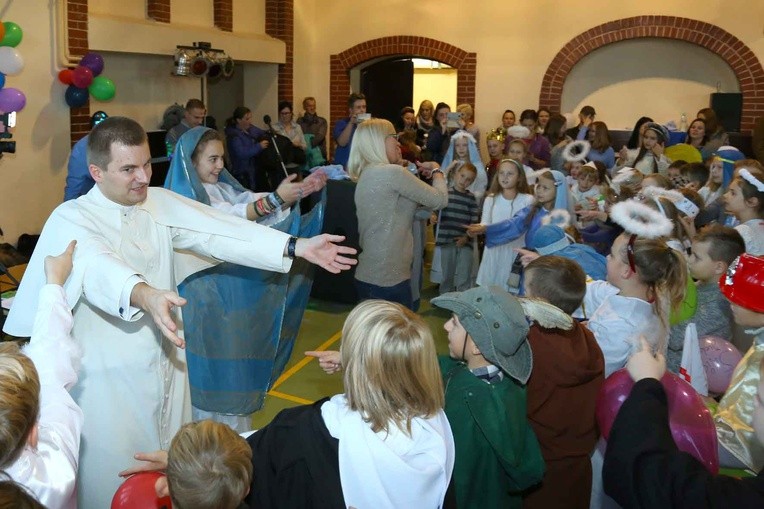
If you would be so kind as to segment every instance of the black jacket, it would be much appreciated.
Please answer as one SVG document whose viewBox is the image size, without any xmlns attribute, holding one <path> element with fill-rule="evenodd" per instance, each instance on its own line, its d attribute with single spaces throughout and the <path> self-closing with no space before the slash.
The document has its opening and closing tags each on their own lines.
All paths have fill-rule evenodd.
<svg viewBox="0 0 764 509">
<path fill-rule="evenodd" d="M 311 405 L 299 406 L 281 411 L 272 422 L 248 438 L 253 454 L 253 481 L 246 501 L 250 507 L 261 509 L 288 509 L 292 508 L 343 509 L 345 505 L 340 482 L 338 455 L 338 440 L 331 436 L 323 421 L 320 409 L 327 397 Z"/>
<path fill-rule="evenodd" d="M 655 379 L 645 379 L 635 384 L 630 395 L 621 408 L 612 427 L 606 450 L 603 472 L 604 491 L 624 508 L 734 508 L 739 509 L 764 507 L 764 471 L 754 478 L 738 479 L 722 475 L 714 476 L 690 454 L 679 451 L 674 443 L 668 423 L 667 398 L 662 385 Z"/>
</svg>

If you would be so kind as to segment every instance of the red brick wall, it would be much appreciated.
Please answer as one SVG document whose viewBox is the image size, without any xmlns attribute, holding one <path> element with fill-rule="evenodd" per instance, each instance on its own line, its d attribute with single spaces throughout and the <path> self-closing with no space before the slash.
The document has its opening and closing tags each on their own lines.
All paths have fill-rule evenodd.
<svg viewBox="0 0 764 509">
<path fill-rule="evenodd" d="M 67 0 L 68 20 L 68 30 L 67 39 L 70 53 L 74 56 L 83 56 L 88 50 L 88 30 L 87 26 L 88 18 L 88 0 Z M 90 129 L 90 108 L 89 103 L 80 108 L 70 108 L 70 124 L 71 130 L 70 137 L 70 141 L 72 145 L 87 134 Z"/>
<path fill-rule="evenodd" d="M 764 115 L 764 69 L 755 54 L 740 40 L 720 27 L 692 19 L 667 16 L 640 16 L 612 21 L 587 30 L 571 40 L 559 51 L 550 64 L 543 78 L 539 99 L 539 106 L 548 108 L 553 111 L 560 111 L 562 90 L 566 77 L 573 67 L 587 54 L 603 46 L 624 40 L 649 37 L 681 40 L 701 46 L 718 55 L 728 63 L 738 79 L 743 97 L 741 131 L 746 132 L 752 130 L 755 119 Z"/>
<path fill-rule="evenodd" d="M 293 62 L 294 40 L 294 4 L 293 0 L 266 0 L 265 9 L 266 13 L 265 27 L 266 34 L 270 36 L 283 41 L 286 45 L 286 56 L 285 63 L 279 65 L 278 78 L 278 94 L 279 100 L 284 100 L 293 101 Z"/>
<path fill-rule="evenodd" d="M 475 88 L 477 55 L 440 41 L 418 36 L 392 36 L 367 41 L 352 47 L 336 55 L 330 55 L 330 119 L 331 126 L 338 120 L 347 116 L 347 98 L 350 93 L 349 71 L 354 67 L 370 60 L 385 56 L 408 55 L 439 61 L 454 67 L 457 71 L 457 103 L 475 104 Z"/>
<path fill-rule="evenodd" d="M 147 8 L 147 17 L 155 21 L 166 23 L 170 23 L 171 19 L 171 0 L 146 0 Z"/>
<path fill-rule="evenodd" d="M 214 14 L 214 23 L 216 27 L 224 31 L 231 32 L 233 31 L 233 0 L 214 0 L 213 4 Z"/>
</svg>

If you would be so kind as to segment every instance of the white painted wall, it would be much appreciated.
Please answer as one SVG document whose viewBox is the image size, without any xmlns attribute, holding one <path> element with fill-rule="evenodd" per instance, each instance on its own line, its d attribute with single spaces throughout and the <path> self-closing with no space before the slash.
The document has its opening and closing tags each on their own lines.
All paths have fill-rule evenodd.
<svg viewBox="0 0 764 509">
<path fill-rule="evenodd" d="M 562 99 L 562 112 L 577 112 L 586 104 L 594 105 L 598 114 L 596 119 L 606 122 L 611 129 L 632 129 L 637 118 L 646 115 L 661 123 L 673 120 L 679 125 L 681 113 L 685 112 L 690 123 L 699 109 L 709 106 L 710 94 L 717 91 L 717 82 L 723 92 L 740 92 L 739 85 L 734 73 L 727 63 L 714 53 L 693 44 L 663 39 L 642 39 L 624 41 L 603 47 L 587 55 L 573 68 L 564 85 Z"/>
</svg>

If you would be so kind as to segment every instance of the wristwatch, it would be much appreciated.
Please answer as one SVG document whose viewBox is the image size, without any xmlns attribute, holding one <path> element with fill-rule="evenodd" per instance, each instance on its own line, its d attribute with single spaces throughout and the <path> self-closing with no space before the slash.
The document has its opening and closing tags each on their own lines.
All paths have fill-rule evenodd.
<svg viewBox="0 0 764 509">
<path fill-rule="evenodd" d="M 435 173 L 439 173 L 445 177 L 445 174 L 440 166 L 437 168 L 432 170 L 431 173 L 431 178 Z"/>
<path fill-rule="evenodd" d="M 291 236 L 288 241 L 287 246 L 287 254 L 288 258 L 293 260 L 295 257 L 295 251 L 297 239 L 297 237 Z"/>
</svg>

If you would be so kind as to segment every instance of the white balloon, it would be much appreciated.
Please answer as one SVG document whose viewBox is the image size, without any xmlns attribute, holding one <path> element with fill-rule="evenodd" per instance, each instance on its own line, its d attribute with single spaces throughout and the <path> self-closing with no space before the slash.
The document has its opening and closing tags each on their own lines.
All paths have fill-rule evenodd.
<svg viewBox="0 0 764 509">
<path fill-rule="evenodd" d="M 15 48 L 4 46 L 0 48 L 0 72 L 7 75 L 14 75 L 20 73 L 24 67 L 24 61 L 19 52 Z"/>
</svg>

